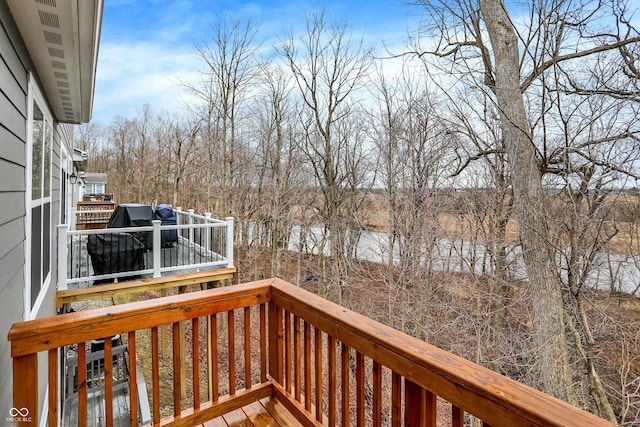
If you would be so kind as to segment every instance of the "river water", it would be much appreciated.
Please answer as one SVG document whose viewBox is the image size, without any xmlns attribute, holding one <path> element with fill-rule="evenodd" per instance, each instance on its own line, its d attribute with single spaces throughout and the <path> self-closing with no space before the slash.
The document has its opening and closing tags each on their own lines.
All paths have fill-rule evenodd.
<svg viewBox="0 0 640 427">
<path fill-rule="evenodd" d="M 595 266 L 585 282 L 592 289 L 606 290 L 612 287 L 617 291 L 634 294 L 640 297 L 640 257 L 635 257 L 628 255 L 608 255 L 604 253 L 599 253 L 595 261 Z M 478 243 L 472 245 L 469 241 L 440 239 L 436 244 L 428 257 L 431 267 L 435 270 L 468 273 L 483 274 L 490 270 L 489 254 L 485 245 Z M 356 257 L 361 260 L 382 263 L 386 263 L 388 259 L 388 242 L 386 233 L 365 230 L 361 232 L 355 249 Z M 302 246 L 304 252 L 318 254 L 321 246 L 322 234 L 322 227 L 307 227 L 301 241 L 301 226 L 293 226 L 287 249 L 298 252 Z M 508 252 L 509 273 L 512 278 L 516 280 L 526 279 L 526 272 L 519 246 Z M 251 240 L 255 223 L 249 223 L 247 234 Z M 395 247 L 393 256 L 396 263 L 399 259 L 398 251 Z M 327 253 L 329 245 L 325 245 L 325 253 Z"/>
</svg>

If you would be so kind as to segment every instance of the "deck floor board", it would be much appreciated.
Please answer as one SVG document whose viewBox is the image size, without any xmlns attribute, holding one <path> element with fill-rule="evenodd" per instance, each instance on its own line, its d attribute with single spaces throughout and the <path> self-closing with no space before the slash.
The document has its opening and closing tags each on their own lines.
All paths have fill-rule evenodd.
<svg viewBox="0 0 640 427">
<path fill-rule="evenodd" d="M 205 422 L 201 427 L 295 427 L 302 426 L 284 406 L 273 397 L 268 397 L 255 402 L 217 418 Z"/>
<path fill-rule="evenodd" d="M 114 384 L 113 390 L 112 401 L 114 418 L 113 427 L 125 427 L 129 425 L 129 391 L 127 383 Z M 104 417 L 105 411 L 104 388 L 101 387 L 87 389 L 87 426 L 103 427 L 106 425 Z M 76 393 L 75 395 L 66 400 L 63 416 L 62 426 L 67 427 L 73 427 L 78 425 L 78 415 L 77 411 L 78 405 L 78 397 Z"/>
</svg>

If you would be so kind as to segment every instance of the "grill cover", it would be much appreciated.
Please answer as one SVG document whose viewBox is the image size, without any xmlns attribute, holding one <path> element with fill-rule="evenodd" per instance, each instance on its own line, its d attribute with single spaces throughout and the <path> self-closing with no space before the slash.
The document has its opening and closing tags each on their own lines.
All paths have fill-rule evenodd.
<svg viewBox="0 0 640 427">
<path fill-rule="evenodd" d="M 161 225 L 176 225 L 176 218 L 173 210 L 171 206 L 166 204 L 158 204 L 153 212 L 154 219 L 161 220 Z M 178 237 L 177 230 L 174 229 L 170 230 L 161 230 L 161 243 L 162 247 L 167 247 L 172 246 L 178 241 Z"/>
<path fill-rule="evenodd" d="M 144 244 L 128 233 L 114 233 L 112 234 L 93 234 L 89 235 L 87 245 L 87 250 L 90 256 L 95 276 L 98 275 L 142 270 L 145 268 L 144 259 Z M 111 278 L 107 280 L 96 281 L 96 284 L 113 282 Z M 127 279 L 137 278 L 138 276 L 127 277 Z"/>
<path fill-rule="evenodd" d="M 137 204 L 121 204 L 116 207 L 110 218 L 107 228 L 139 227 L 152 225 L 153 215 L 153 211 L 149 205 Z M 152 239 L 152 232 L 142 232 L 130 233 L 137 239 L 144 244 L 145 249 L 150 250 L 153 244 Z"/>
</svg>

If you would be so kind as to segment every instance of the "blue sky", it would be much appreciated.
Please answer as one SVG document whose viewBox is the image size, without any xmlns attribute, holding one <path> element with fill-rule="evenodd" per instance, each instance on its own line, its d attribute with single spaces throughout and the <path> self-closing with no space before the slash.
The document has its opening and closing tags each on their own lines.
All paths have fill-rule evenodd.
<svg viewBox="0 0 640 427">
<path fill-rule="evenodd" d="M 194 46 L 196 42 L 208 41 L 212 23 L 226 15 L 231 22 L 251 20 L 260 28 L 258 36 L 266 47 L 273 45 L 279 36 L 286 36 L 290 31 L 304 28 L 305 13 L 324 9 L 329 22 L 346 22 L 354 34 L 362 35 L 370 46 L 382 50 L 384 45 L 395 47 L 403 45 L 409 28 L 414 28 L 420 9 L 415 6 L 407 6 L 400 0 L 287 1 L 179 0 L 105 0 L 93 114 L 93 120 L 108 124 L 116 116 L 133 117 L 144 103 L 149 103 L 155 112 L 166 111 L 177 111 L 185 97 L 178 85 L 179 80 L 185 81 L 195 76 L 200 65 Z"/>
</svg>

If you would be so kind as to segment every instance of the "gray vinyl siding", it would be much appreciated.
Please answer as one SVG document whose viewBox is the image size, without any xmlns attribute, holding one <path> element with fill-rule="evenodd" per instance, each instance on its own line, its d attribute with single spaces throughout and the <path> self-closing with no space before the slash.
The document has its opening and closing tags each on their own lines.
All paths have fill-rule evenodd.
<svg viewBox="0 0 640 427">
<path fill-rule="evenodd" d="M 0 216 L 0 284 L 0 423 L 4 420 L 12 406 L 12 363 L 7 335 L 12 324 L 22 320 L 24 316 L 23 297 L 25 279 L 24 275 L 25 251 L 25 190 L 26 140 L 27 70 L 18 51 L 25 52 L 24 48 L 16 47 L 17 31 L 4 1 L 0 1 L 0 198 L 0 205 L 3 211 Z"/>
<path fill-rule="evenodd" d="M 28 70 L 34 70 L 30 58 L 4 0 L 0 0 L 0 208 L 0 295 L 0 426 L 12 406 L 12 363 L 9 343 L 7 337 L 11 324 L 24 320 L 25 250 L 26 197 L 30 189 L 26 189 L 26 161 L 28 82 Z M 56 231 L 60 216 L 60 165 L 61 145 L 65 145 L 71 154 L 73 127 L 69 125 L 60 125 L 54 122 L 54 139 L 52 148 L 51 251 L 51 282 L 37 317 L 56 315 L 55 299 L 57 271 Z M 46 386 L 46 364 L 42 355 L 40 359 L 40 415 Z"/>
</svg>

